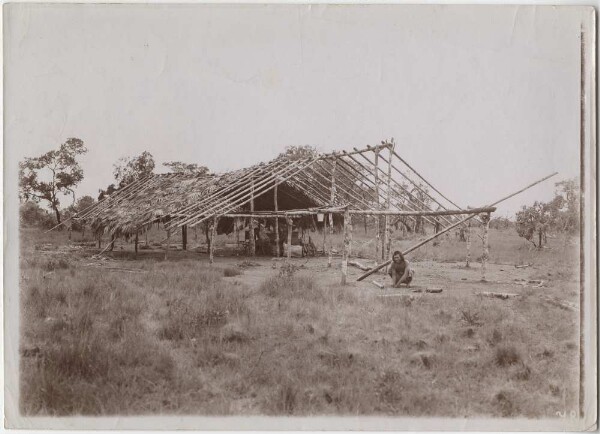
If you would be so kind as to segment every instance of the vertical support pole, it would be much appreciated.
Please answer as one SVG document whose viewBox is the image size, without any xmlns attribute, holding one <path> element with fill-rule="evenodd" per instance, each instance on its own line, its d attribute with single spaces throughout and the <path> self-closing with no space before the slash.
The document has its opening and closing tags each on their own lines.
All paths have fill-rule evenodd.
<svg viewBox="0 0 600 434">
<path fill-rule="evenodd" d="M 113 251 L 116 238 L 115 234 L 113 233 L 114 234 L 111 234 L 110 249 L 111 253 Z"/>
<path fill-rule="evenodd" d="M 102 238 L 102 234 L 99 232 L 97 236 L 98 238 L 98 248 L 101 248 Z"/>
<path fill-rule="evenodd" d="M 325 255 L 326 250 L 327 236 L 327 229 L 328 231 L 327 224 L 327 215 L 324 215 L 323 222 L 323 254 Z"/>
<path fill-rule="evenodd" d="M 170 248 L 170 231 L 168 228 L 167 233 L 167 242 L 165 254 L 165 261 L 168 257 L 168 255 Z"/>
<path fill-rule="evenodd" d="M 483 228 L 483 243 L 482 266 L 482 281 L 485 283 L 486 279 L 487 264 L 489 257 L 488 232 L 489 228 L 490 217 L 490 213 L 487 213 L 482 216 Z"/>
<path fill-rule="evenodd" d="M 384 261 L 390 259 L 391 241 L 391 233 L 390 216 L 386 214 L 385 219 L 384 246 L 382 250 L 382 260 Z M 386 180 L 386 209 L 390 210 L 391 194 L 390 186 L 391 184 L 391 178 L 392 160 L 394 156 L 393 150 L 395 146 L 391 143 L 388 148 L 389 153 L 388 160 L 388 168 Z"/>
<path fill-rule="evenodd" d="M 292 237 L 293 223 L 292 219 L 288 217 L 287 220 L 287 260 L 289 261 L 291 258 L 291 251 L 292 251 L 291 247 Z"/>
<path fill-rule="evenodd" d="M 351 215 L 350 214 L 348 208 L 345 209 L 343 227 L 344 231 L 344 240 L 342 262 L 342 267 L 341 284 L 346 285 L 347 281 L 348 261 L 349 251 L 351 243 L 352 233 Z"/>
<path fill-rule="evenodd" d="M 279 248 L 280 244 L 279 231 L 279 218 L 275 216 L 275 241 L 276 257 L 279 258 L 280 256 L 280 252 Z M 274 208 L 276 215 L 278 212 L 278 185 L 276 184 L 274 188 Z"/>
<path fill-rule="evenodd" d="M 135 241 L 135 257 L 137 257 L 138 251 L 139 236 L 139 232 L 137 231 L 136 230 Z"/>
<path fill-rule="evenodd" d="M 218 219 L 215 215 L 213 218 L 210 230 L 210 236 L 209 257 L 209 264 L 213 264 L 214 260 L 214 249 Z"/>
<path fill-rule="evenodd" d="M 332 268 L 333 246 L 333 214 L 329 212 L 328 216 L 329 228 L 329 235 L 328 258 L 328 268 Z M 330 200 L 330 206 L 333 207 L 335 202 L 336 190 L 336 181 L 335 177 L 337 164 L 337 157 L 333 161 L 333 166 L 331 174 Z M 325 235 L 324 237 L 324 244 L 325 242 Z M 325 224 L 324 229 L 325 231 Z"/>
<path fill-rule="evenodd" d="M 470 268 L 470 263 L 471 235 L 471 221 L 469 221 L 467 225 L 466 244 L 467 248 L 466 259 L 466 268 Z"/>
<path fill-rule="evenodd" d="M 182 250 L 187 250 L 187 225 L 183 225 L 182 228 Z"/>
<path fill-rule="evenodd" d="M 374 174 L 375 182 L 376 196 L 377 204 L 376 209 L 380 209 L 379 194 L 380 196 L 379 183 L 379 176 L 378 172 L 379 158 L 379 148 L 375 149 Z M 380 225 L 380 216 L 376 215 L 375 217 L 376 221 L 375 227 L 376 235 L 376 242 L 375 244 L 376 248 L 375 257 L 376 263 L 379 263 L 380 257 L 380 246 L 381 242 Z"/>
<path fill-rule="evenodd" d="M 329 227 L 329 236 L 328 257 L 328 268 L 332 267 L 333 245 L 333 231 L 334 233 L 333 224 L 333 213 L 329 213 L 328 215 Z"/>
<path fill-rule="evenodd" d="M 249 224 L 250 232 L 250 244 L 251 256 L 254 257 L 256 252 L 255 238 L 254 229 L 254 219 L 252 216 L 250 219 L 250 226 Z M 251 196 L 250 207 L 251 213 L 253 216 L 255 208 L 254 201 L 254 179 L 252 179 L 251 182 Z"/>
</svg>

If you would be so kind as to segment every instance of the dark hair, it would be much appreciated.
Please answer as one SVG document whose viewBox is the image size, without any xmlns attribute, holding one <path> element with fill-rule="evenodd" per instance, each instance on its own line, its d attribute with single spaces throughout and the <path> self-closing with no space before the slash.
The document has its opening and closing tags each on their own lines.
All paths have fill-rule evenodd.
<svg viewBox="0 0 600 434">
<path fill-rule="evenodd" d="M 405 259 L 402 253 L 403 252 L 398 251 L 394 251 L 393 256 L 392 254 L 392 258 L 397 255 L 401 257 L 399 258 L 403 261 L 405 261 Z"/>
</svg>

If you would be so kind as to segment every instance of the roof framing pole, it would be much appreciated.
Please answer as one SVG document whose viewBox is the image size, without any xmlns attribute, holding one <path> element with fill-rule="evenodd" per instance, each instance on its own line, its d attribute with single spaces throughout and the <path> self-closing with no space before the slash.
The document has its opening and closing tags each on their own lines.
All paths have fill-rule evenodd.
<svg viewBox="0 0 600 434">
<path fill-rule="evenodd" d="M 200 223 L 213 214 L 223 214 L 217 207 L 225 208 L 229 205 L 234 204 L 234 208 L 248 202 L 250 198 L 248 194 L 251 187 L 246 187 L 241 190 L 236 192 L 230 196 L 224 196 L 220 194 L 216 201 L 211 207 L 200 214 L 193 215 L 183 221 L 178 223 L 178 225 L 187 224 L 194 226 Z M 255 180 L 254 189 L 260 189 L 275 178 L 271 172 L 266 174 L 261 174 L 261 178 L 257 183 Z M 305 162 L 307 160 L 299 160 L 292 164 L 286 166 L 278 176 L 285 174 L 292 170 L 301 162 Z"/>
<path fill-rule="evenodd" d="M 423 241 L 413 246 L 404 252 L 402 253 L 405 255 L 415 250 L 425 244 L 454 228 L 468 221 L 476 216 L 478 214 L 471 214 L 471 215 L 447 227 Z M 504 197 L 488 206 L 492 207 L 542 182 L 556 175 L 559 172 L 555 172 L 519 190 Z M 384 267 L 388 265 L 391 261 L 388 261 L 375 267 L 359 277 L 356 281 L 360 281 Z"/>
<path fill-rule="evenodd" d="M 369 168 L 368 168 L 354 157 L 355 156 L 351 156 L 349 157 L 365 170 L 369 172 L 372 176 L 373 174 Z M 415 208 L 412 204 L 408 203 L 406 204 L 401 204 L 401 206 L 410 210 L 414 210 Z M 392 181 L 408 194 L 409 194 L 409 192 L 395 180 L 392 177 Z M 368 161 L 369 165 L 373 165 L 373 162 L 361 154 L 364 158 Z M 374 181 L 368 180 L 374 184 Z"/>
<path fill-rule="evenodd" d="M 396 180 L 392 178 L 392 182 L 396 185 L 408 195 L 412 197 L 412 193 L 411 193 L 403 186 L 397 181 Z M 368 163 L 372 165 L 373 163 L 370 159 L 362 153 L 358 154 L 361 155 Z M 429 208 L 425 203 L 420 200 L 421 199 L 416 198 L 419 203 L 425 208 Z M 429 218 L 428 222 L 433 225 L 436 223 L 430 219 Z M 378 167 L 378 172 L 385 174 L 383 170 Z M 413 208 L 418 206 L 414 204 Z M 405 205 L 408 206 L 408 204 Z M 452 222 L 447 222 L 450 223 Z"/>
<path fill-rule="evenodd" d="M 234 196 L 239 198 L 236 201 L 227 203 L 227 200 L 231 200 L 233 198 L 227 198 L 218 204 L 222 209 L 215 209 L 217 205 L 214 206 L 206 213 L 193 218 L 191 223 L 189 222 L 183 222 L 194 226 L 202 222 L 214 214 L 219 215 L 223 215 L 248 202 L 248 198 L 244 196 L 240 198 L 238 197 L 245 194 L 247 190 Z M 276 183 L 272 186 L 268 186 L 258 193 L 254 193 L 259 196 L 274 187 L 274 185 L 278 185 L 305 169 L 317 159 L 304 159 L 302 160 L 298 160 L 290 165 L 275 177 L 271 175 L 271 179 L 267 179 L 267 181 L 276 180 Z M 261 181 L 260 189 L 264 187 L 265 182 Z"/>
</svg>

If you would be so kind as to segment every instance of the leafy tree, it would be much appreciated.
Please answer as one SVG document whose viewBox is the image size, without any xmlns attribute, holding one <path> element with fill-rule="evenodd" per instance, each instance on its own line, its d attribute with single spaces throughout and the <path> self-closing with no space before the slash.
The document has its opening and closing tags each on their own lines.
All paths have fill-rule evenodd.
<svg viewBox="0 0 600 434">
<path fill-rule="evenodd" d="M 318 156 L 319 152 L 317 150 L 314 146 L 306 145 L 296 145 L 292 146 L 287 146 L 284 152 L 279 154 L 278 159 L 283 158 L 290 160 L 297 160 L 314 157 Z"/>
<path fill-rule="evenodd" d="M 579 183 L 578 178 L 573 178 L 556 183 L 557 190 L 555 193 L 555 197 L 550 204 L 551 220 L 552 229 L 562 233 L 571 234 L 579 230 L 580 197 L 579 194 Z"/>
<path fill-rule="evenodd" d="M 508 218 L 504 217 L 495 217 L 490 220 L 490 225 L 489 223 L 490 228 L 495 229 L 497 229 L 501 230 L 510 228 L 513 224 Z"/>
<path fill-rule="evenodd" d="M 99 189 L 98 201 L 102 200 L 107 196 L 111 195 L 113 193 L 119 189 L 114 185 L 116 184 L 111 184 L 105 189 L 107 190 Z"/>
<path fill-rule="evenodd" d="M 523 206 L 521 211 L 517 212 L 516 217 L 516 229 L 519 236 L 524 238 L 528 241 L 532 242 L 537 248 L 541 248 L 546 232 L 550 225 L 551 219 L 550 206 L 546 203 L 536 201 L 532 206 Z M 536 245 L 535 238 L 536 233 L 538 238 L 538 242 Z"/>
<path fill-rule="evenodd" d="M 52 217 L 47 210 L 42 209 L 36 202 L 32 201 L 28 201 L 20 205 L 19 213 L 20 221 L 21 225 L 38 226 L 45 228 L 50 228 L 54 225 L 54 221 Z"/>
<path fill-rule="evenodd" d="M 75 205 L 75 211 L 79 213 L 94 205 L 95 201 L 91 196 L 87 195 L 86 196 L 80 197 L 77 201 Z"/>
<path fill-rule="evenodd" d="M 96 201 L 90 196 L 86 195 L 78 199 L 76 203 L 68 207 L 65 211 L 65 215 L 69 218 L 75 216 L 80 213 L 84 211 L 93 205 Z M 83 231 L 84 227 L 83 222 L 75 220 L 71 220 L 70 225 L 71 229 Z"/>
<path fill-rule="evenodd" d="M 75 198 L 74 189 L 83 178 L 83 171 L 80 166 L 77 157 L 86 153 L 87 151 L 82 140 L 75 138 L 69 138 L 56 150 L 50 151 L 39 157 L 27 158 L 19 164 L 19 196 L 26 201 L 32 200 L 38 202 L 45 199 L 55 213 L 57 222 L 62 222 L 59 209 L 60 203 L 59 195 L 72 195 L 74 202 Z"/>
<path fill-rule="evenodd" d="M 155 163 L 152 154 L 145 150 L 143 153 L 136 157 L 125 157 L 118 160 L 114 167 L 113 174 L 119 188 L 131 183 L 141 178 L 151 175 L 155 167 Z"/>
<path fill-rule="evenodd" d="M 209 173 L 209 169 L 205 166 L 201 166 L 195 163 L 190 163 L 190 164 L 178 161 L 172 161 L 170 162 L 163 163 L 163 166 L 167 167 L 174 173 L 188 174 L 205 175 Z"/>
</svg>

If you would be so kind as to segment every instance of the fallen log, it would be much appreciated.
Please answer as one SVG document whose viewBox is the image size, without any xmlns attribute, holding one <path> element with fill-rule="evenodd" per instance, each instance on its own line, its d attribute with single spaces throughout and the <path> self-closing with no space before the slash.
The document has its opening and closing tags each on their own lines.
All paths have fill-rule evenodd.
<svg viewBox="0 0 600 434">
<path fill-rule="evenodd" d="M 493 298 L 497 298 L 505 300 L 510 298 L 512 297 L 516 297 L 520 296 L 520 294 L 510 293 L 486 292 L 482 292 L 477 294 L 480 295 Z"/>
<path fill-rule="evenodd" d="M 357 261 L 349 261 L 348 264 L 349 265 L 356 267 L 364 271 L 366 271 L 370 269 L 369 267 Z"/>
<path fill-rule="evenodd" d="M 381 283 L 376 281 L 372 281 L 372 283 L 376 286 L 381 289 L 383 289 L 386 287 Z"/>
<path fill-rule="evenodd" d="M 519 269 L 524 268 L 526 268 L 531 266 L 534 264 L 528 263 L 530 264 L 519 265 L 515 265 L 515 268 Z"/>
<path fill-rule="evenodd" d="M 440 293 L 444 290 L 441 288 L 427 288 L 425 291 L 425 292 L 430 293 Z"/>
</svg>

